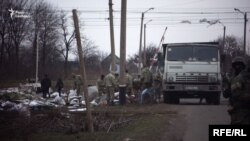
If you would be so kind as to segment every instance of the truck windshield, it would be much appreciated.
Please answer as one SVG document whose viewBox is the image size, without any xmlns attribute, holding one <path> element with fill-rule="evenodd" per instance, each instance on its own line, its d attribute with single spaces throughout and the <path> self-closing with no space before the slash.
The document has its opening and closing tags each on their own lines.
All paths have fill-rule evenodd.
<svg viewBox="0 0 250 141">
<path fill-rule="evenodd" d="M 180 46 L 176 47 L 169 47 L 167 50 L 167 60 L 170 61 L 218 61 L 218 49 L 213 47 L 208 47 L 186 46 Z"/>
</svg>

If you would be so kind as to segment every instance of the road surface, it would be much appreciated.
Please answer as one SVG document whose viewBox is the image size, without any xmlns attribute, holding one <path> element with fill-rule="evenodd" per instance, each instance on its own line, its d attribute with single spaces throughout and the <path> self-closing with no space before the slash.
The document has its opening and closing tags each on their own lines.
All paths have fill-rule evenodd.
<svg viewBox="0 0 250 141">
<path fill-rule="evenodd" d="M 230 122 L 230 118 L 227 112 L 228 104 L 227 99 L 221 99 L 221 104 L 219 105 L 206 105 L 204 100 L 202 104 L 199 104 L 199 99 L 181 99 L 180 104 L 178 105 L 169 105 L 170 109 L 178 112 L 178 114 L 177 118 L 173 118 L 170 122 L 170 126 L 171 125 L 162 140 L 169 141 L 208 141 L 208 129 L 209 125 L 225 124 L 229 124 Z"/>
</svg>

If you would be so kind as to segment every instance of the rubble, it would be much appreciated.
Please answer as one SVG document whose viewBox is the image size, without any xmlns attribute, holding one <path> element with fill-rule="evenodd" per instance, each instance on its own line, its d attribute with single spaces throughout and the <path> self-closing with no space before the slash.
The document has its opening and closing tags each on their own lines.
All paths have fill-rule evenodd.
<svg viewBox="0 0 250 141">
<path fill-rule="evenodd" d="M 71 90 L 67 93 L 62 93 L 60 98 L 58 91 L 51 93 L 50 98 L 43 98 L 41 93 L 36 94 L 35 90 L 11 88 L 11 89 L 0 90 L 0 114 L 4 116 L 0 116 L 0 123 L 3 128 L 4 129 L 0 129 L 0 137 L 2 133 L 2 135 L 8 138 L 15 137 L 19 137 L 15 135 L 25 136 L 31 133 L 55 132 L 68 133 L 76 133 L 88 130 L 87 129 L 86 122 L 87 121 L 84 117 L 84 113 L 86 112 L 86 102 L 82 96 L 78 96 L 74 90 Z M 109 111 L 103 110 L 96 112 L 94 111 L 95 107 L 103 106 L 107 106 L 107 95 L 98 96 L 98 92 L 96 86 L 91 86 L 89 89 L 90 105 L 93 112 L 93 118 L 95 131 L 106 131 L 110 132 L 130 123 L 135 118 L 130 118 L 135 115 L 126 115 L 122 114 L 119 116 Z M 119 92 L 114 95 L 116 96 L 114 101 L 115 105 L 119 105 Z M 13 132 L 15 136 L 11 135 Z"/>
<path fill-rule="evenodd" d="M 69 108 L 69 112 L 73 112 L 75 111 L 80 112 L 84 112 L 85 110 L 84 109 L 86 105 L 86 103 L 83 96 L 77 96 L 76 90 L 69 90 L 69 93 L 62 93 L 60 97 L 58 92 L 54 92 L 50 94 L 50 98 L 45 99 L 41 97 L 41 93 L 34 88 L 39 86 L 40 85 L 36 83 L 32 84 L 21 84 L 20 87 L 11 88 L 5 89 L 0 90 L 0 112 L 3 111 L 7 112 L 8 111 L 14 111 L 27 113 L 26 115 L 30 116 L 30 110 L 33 111 L 38 111 L 49 110 L 65 106 L 74 106 L 74 110 Z M 89 86 L 88 89 L 88 94 L 91 106 L 92 107 L 96 107 L 100 105 L 107 105 L 106 98 L 106 96 L 104 96 L 98 97 L 98 90 L 96 86 Z"/>
<path fill-rule="evenodd" d="M 21 85 L 20 84 L 20 88 L 11 88 L 0 90 L 0 112 L 3 111 L 16 111 L 19 113 L 24 113 L 23 115 L 31 116 L 30 115 L 30 110 L 33 111 L 37 111 L 50 110 L 56 108 L 64 107 L 66 106 L 71 107 L 69 106 L 74 107 L 74 109 L 70 108 L 68 108 L 69 112 L 85 112 L 84 107 L 85 109 L 86 103 L 83 96 L 77 96 L 76 90 L 69 90 L 69 93 L 62 93 L 60 97 L 58 92 L 54 92 L 50 94 L 50 98 L 45 99 L 41 97 L 41 93 L 36 94 L 36 89 L 33 88 L 39 86 L 36 84 L 31 84 L 23 85 L 25 84 Z M 98 90 L 96 86 L 89 86 L 88 89 L 88 94 L 90 102 L 90 106 L 93 107 L 103 106 L 107 106 L 106 95 L 98 96 Z M 127 103 L 133 103 L 133 101 L 136 101 L 135 96 L 130 96 L 126 95 L 127 101 Z M 119 105 L 119 92 L 116 92 L 115 95 L 114 103 L 115 105 Z"/>
</svg>

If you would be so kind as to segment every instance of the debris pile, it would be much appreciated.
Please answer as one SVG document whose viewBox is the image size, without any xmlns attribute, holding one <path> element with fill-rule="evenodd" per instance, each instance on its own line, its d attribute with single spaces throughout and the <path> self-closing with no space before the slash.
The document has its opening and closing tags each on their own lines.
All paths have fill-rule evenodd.
<svg viewBox="0 0 250 141">
<path fill-rule="evenodd" d="M 86 116 L 84 116 L 86 109 L 85 105 L 86 103 L 82 96 L 77 96 L 76 90 L 71 90 L 67 93 L 62 93 L 60 97 L 58 92 L 54 92 L 50 94 L 50 98 L 44 99 L 41 93 L 36 93 L 36 89 L 29 89 L 22 87 L 24 88 L 12 88 L 0 90 L 0 126 L 1 124 L 0 133 L 0 140 L 3 138 L 8 140 L 11 138 L 27 138 L 32 133 L 44 133 L 48 132 L 67 133 L 73 134 L 71 133 L 83 132 L 87 130 Z M 122 114 L 112 113 L 112 111 L 108 111 L 107 103 L 106 99 L 107 99 L 106 95 L 98 96 L 98 92 L 96 86 L 90 86 L 88 90 L 90 102 L 93 111 L 94 131 L 100 131 L 111 132 L 130 123 L 138 116 L 132 115 L 126 115 Z M 119 93 L 116 93 L 115 96 L 116 97 L 114 103 L 118 105 L 119 103 Z M 99 109 L 100 111 L 96 110 Z"/>
</svg>

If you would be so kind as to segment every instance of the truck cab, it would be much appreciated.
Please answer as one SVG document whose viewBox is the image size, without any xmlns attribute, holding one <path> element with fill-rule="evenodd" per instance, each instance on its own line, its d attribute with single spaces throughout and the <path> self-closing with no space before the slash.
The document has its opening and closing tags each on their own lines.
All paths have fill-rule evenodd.
<svg viewBox="0 0 250 141">
<path fill-rule="evenodd" d="M 165 103 L 171 103 L 178 104 L 181 97 L 182 98 L 205 98 L 208 104 L 220 104 L 221 84 L 222 84 L 220 58 L 220 53 L 219 44 L 216 42 L 203 42 L 201 43 L 179 43 L 163 44 L 164 64 L 163 82 L 163 97 Z"/>
</svg>

